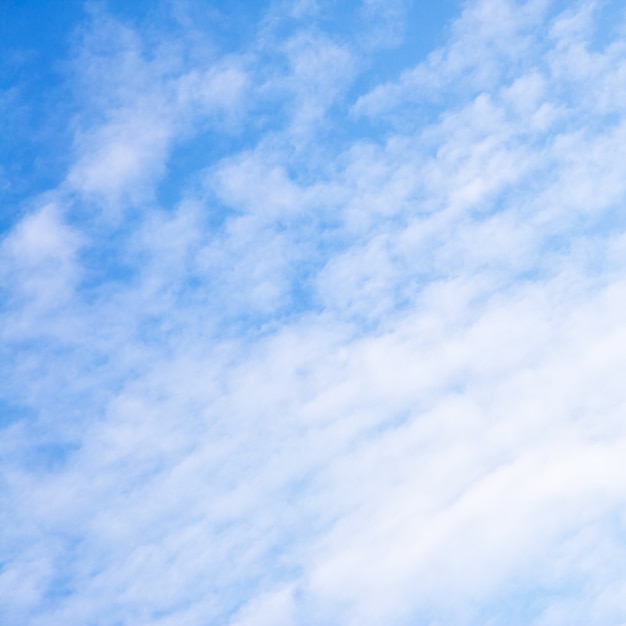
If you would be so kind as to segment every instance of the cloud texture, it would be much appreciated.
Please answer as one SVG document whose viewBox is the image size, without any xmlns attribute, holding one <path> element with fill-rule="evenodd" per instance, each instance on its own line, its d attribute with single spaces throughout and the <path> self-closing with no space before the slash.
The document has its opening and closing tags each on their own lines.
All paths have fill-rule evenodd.
<svg viewBox="0 0 626 626">
<path fill-rule="evenodd" d="M 400 2 L 349 4 L 344 15 L 324 1 L 268 4 L 238 40 L 226 11 L 176 2 L 133 22 L 93 4 L 76 27 L 69 59 L 62 65 L 74 100 L 65 113 L 73 141 L 49 149 L 66 151 L 71 164 L 54 188 L 33 188 L 12 212 L 0 244 L 1 427 L 0 622 L 11 624 L 198 626 L 566 625 L 615 626 L 626 624 L 626 393 L 623 381 L 626 368 L 626 15 L 617 2 L 526 0 L 469 0 L 449 24 L 444 44 L 389 75 L 384 69 L 392 49 L 411 37 L 410 10 Z"/>
</svg>

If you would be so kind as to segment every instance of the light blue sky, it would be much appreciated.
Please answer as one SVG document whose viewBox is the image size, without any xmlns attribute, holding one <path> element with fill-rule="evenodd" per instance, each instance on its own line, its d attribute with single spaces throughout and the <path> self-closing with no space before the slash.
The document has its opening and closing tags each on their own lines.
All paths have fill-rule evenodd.
<svg viewBox="0 0 626 626">
<path fill-rule="evenodd" d="M 626 390 L 626 11 L 618 0 L 566 2 L 551 0 L 209 2 L 41 2 L 3 2 L 0 65 L 0 199 L 0 623 L 34 626 L 212 626 L 623 626 L 626 622 Z"/>
</svg>

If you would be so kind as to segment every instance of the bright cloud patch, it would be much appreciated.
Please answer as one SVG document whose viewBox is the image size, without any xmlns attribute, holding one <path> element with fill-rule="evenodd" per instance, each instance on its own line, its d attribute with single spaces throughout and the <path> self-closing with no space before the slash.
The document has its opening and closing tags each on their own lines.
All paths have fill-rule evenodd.
<svg viewBox="0 0 626 626">
<path fill-rule="evenodd" d="M 431 17 L 443 43 L 423 56 L 409 45 L 418 28 L 411 3 L 272 3 L 243 15 L 225 5 L 175 2 L 129 14 L 91 4 L 76 17 L 64 48 L 53 48 L 63 79 L 48 103 L 32 100 L 22 74 L 7 72 L 1 101 L 26 112 L 12 131 L 34 145 L 33 107 L 43 118 L 63 115 L 67 132 L 37 138 L 40 163 L 66 157 L 68 166 L 53 186 L 41 186 L 34 164 L 6 161 L 0 171 L 7 200 L 0 250 L 0 512 L 0 622 L 31 625 L 310 626 L 464 625 L 617 626 L 626 623 L 626 322 L 626 13 L 617 1 L 473 0 L 451 7 L 447 22 Z M 6 174 L 32 168 L 32 184 L 26 187 Z M 27 63 L 13 47 L 10 64 Z"/>
</svg>

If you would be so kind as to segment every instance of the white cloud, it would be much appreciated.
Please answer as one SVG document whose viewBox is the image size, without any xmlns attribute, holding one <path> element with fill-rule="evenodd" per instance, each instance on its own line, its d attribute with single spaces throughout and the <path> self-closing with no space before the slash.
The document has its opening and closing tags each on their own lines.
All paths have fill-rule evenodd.
<svg viewBox="0 0 626 626">
<path fill-rule="evenodd" d="M 71 300 L 76 283 L 80 278 L 81 270 L 77 255 L 84 241 L 80 234 L 65 223 L 56 204 L 48 203 L 33 213 L 26 216 L 3 241 L 0 250 L 2 265 L 0 276 L 5 290 L 13 296 L 14 300 L 13 304 L 27 317 L 44 315 Z M 20 333 L 13 327 L 12 332 Z M 25 321 L 15 319 L 20 324 Z"/>
<path fill-rule="evenodd" d="M 154 188 L 166 172 L 169 154 L 176 142 L 184 141 L 191 131 L 208 120 L 213 124 L 233 126 L 243 114 L 248 79 L 241 59 L 225 58 L 214 62 L 208 61 L 208 67 L 185 68 L 178 48 L 167 45 L 167 38 L 154 51 L 128 28 L 95 11 L 91 28 L 86 34 L 75 72 L 84 88 L 84 97 L 90 105 L 83 121 L 79 116 L 75 150 L 75 163 L 68 175 L 68 187 L 118 213 L 121 205 L 140 204 L 153 197 Z"/>
<path fill-rule="evenodd" d="M 384 115 L 391 109 L 401 104 L 441 101 L 442 91 L 465 96 L 492 88 L 524 66 L 543 43 L 532 37 L 533 31 L 540 29 L 547 4 L 546 0 L 532 0 L 524 3 L 511 0 L 485 0 L 466 4 L 462 16 L 453 24 L 452 38 L 447 45 L 432 52 L 426 61 L 404 72 L 398 81 L 377 86 L 369 93 L 358 99 L 353 108 L 356 115 Z"/>
<path fill-rule="evenodd" d="M 98 60 L 115 88 L 78 135 L 76 161 L 58 201 L 25 216 L 2 242 L 3 282 L 11 306 L 2 311 L 5 343 L 16 364 L 3 370 L 11 403 L 28 407 L 34 417 L 18 419 L 3 430 L 4 490 L 0 616 L 12 623 L 196 625 L 403 624 L 617 624 L 623 622 L 624 424 L 625 306 L 623 208 L 625 193 L 623 107 L 612 91 L 625 59 L 619 42 L 589 52 L 590 29 L 564 25 L 595 18 L 585 7 L 553 18 L 547 2 L 469 2 L 447 45 L 392 84 L 380 86 L 357 101 L 355 111 L 391 121 L 380 136 L 328 141 L 327 129 L 343 121 L 333 109 L 356 71 L 355 43 L 336 41 L 307 27 L 285 36 L 280 64 L 253 74 L 270 45 L 253 41 L 245 64 L 229 57 L 202 68 L 144 54 L 130 31 L 123 36 L 120 55 Z M 271 130 L 255 119 L 247 139 L 189 180 L 179 204 L 158 208 L 144 200 L 164 172 L 171 147 L 215 117 L 226 120 L 246 106 L 264 116 L 273 97 L 276 112 Z M 429 121 L 411 119 L 407 106 L 424 90 L 446 99 Z M 119 223 L 102 222 L 87 212 L 85 199 L 95 194 L 120 205 Z"/>
<path fill-rule="evenodd" d="M 293 107 L 291 115 L 291 128 L 294 138 L 314 132 L 316 128 L 323 120 L 329 109 L 345 91 L 349 86 L 355 71 L 355 61 L 350 50 L 326 36 L 310 31 L 305 31 L 296 34 L 285 43 L 284 53 L 289 64 L 289 70 L 286 78 L 273 80 L 271 85 L 274 89 L 283 87 L 293 98 Z"/>
</svg>

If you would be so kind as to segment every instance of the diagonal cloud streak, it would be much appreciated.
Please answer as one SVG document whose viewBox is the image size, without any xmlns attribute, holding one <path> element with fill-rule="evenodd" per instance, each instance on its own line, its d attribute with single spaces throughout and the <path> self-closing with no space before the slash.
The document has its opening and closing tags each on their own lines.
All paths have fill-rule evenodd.
<svg viewBox="0 0 626 626">
<path fill-rule="evenodd" d="M 473 0 L 453 20 L 446 43 L 391 77 L 378 79 L 390 49 L 412 33 L 407 6 L 351 3 L 349 19 L 383 15 L 364 38 L 339 32 L 344 16 L 322 2 L 272 3 L 240 50 L 221 50 L 182 17 L 183 3 L 159 26 L 147 18 L 133 25 L 95 5 L 79 26 L 66 76 L 74 88 L 72 164 L 54 189 L 32 189 L 0 242 L 1 434 L 0 622 L 11 624 L 130 624 L 192 626 L 447 624 L 617 625 L 625 620 L 626 396 L 621 373 L 626 369 L 626 233 L 625 13 L 614 3 L 587 1 L 572 5 L 544 0 Z"/>
</svg>

